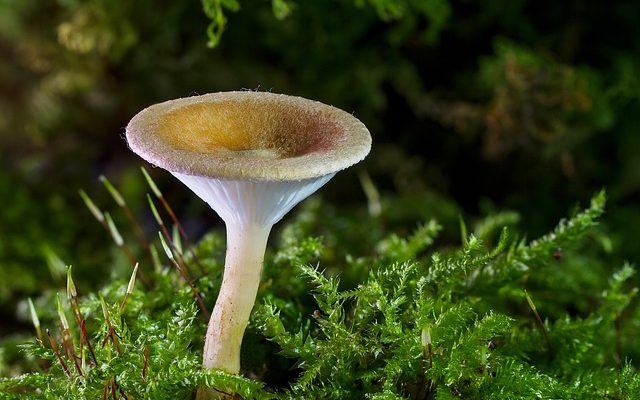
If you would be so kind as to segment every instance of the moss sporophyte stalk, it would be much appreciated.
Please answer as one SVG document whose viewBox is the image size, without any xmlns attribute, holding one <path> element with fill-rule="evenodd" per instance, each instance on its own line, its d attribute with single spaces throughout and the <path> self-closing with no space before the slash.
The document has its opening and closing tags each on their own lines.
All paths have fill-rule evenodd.
<svg viewBox="0 0 640 400">
<path fill-rule="evenodd" d="M 267 240 L 273 225 L 281 219 L 297 204 L 324 185 L 338 172 L 362 160 L 370 150 L 371 138 L 367 128 L 349 113 L 321 103 L 297 97 L 270 93 L 245 91 L 217 93 L 169 101 L 148 107 L 133 118 L 126 129 L 127 140 L 132 150 L 149 162 L 169 171 L 215 210 L 226 224 L 227 247 L 223 280 L 206 333 L 203 360 L 204 367 L 236 374 L 240 372 L 240 348 L 259 285 Z M 201 388 L 198 399 L 213 397 L 212 392 Z"/>
</svg>

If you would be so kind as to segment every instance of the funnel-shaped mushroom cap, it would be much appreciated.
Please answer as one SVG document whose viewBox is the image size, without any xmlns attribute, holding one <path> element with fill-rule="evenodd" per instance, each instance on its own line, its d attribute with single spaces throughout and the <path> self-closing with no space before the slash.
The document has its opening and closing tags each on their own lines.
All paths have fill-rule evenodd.
<svg viewBox="0 0 640 400">
<path fill-rule="evenodd" d="M 149 162 L 172 172 L 221 179 L 260 180 L 299 180 L 316 177 L 339 171 L 360 161 L 369 153 L 372 138 L 365 126 L 349 113 L 322 103 L 298 97 L 262 92 L 224 92 L 173 100 L 153 105 L 138 113 L 127 126 L 126 135 L 130 148 Z"/>
<path fill-rule="evenodd" d="M 336 172 L 362 160 L 370 150 L 371 138 L 367 128 L 351 114 L 319 102 L 291 96 L 262 92 L 224 92 L 173 100 L 151 106 L 137 114 L 127 126 L 126 137 L 132 150 L 151 163 L 166 169 L 172 173 L 215 209 L 226 222 L 236 221 L 274 224 L 300 201 L 326 183 Z"/>
</svg>

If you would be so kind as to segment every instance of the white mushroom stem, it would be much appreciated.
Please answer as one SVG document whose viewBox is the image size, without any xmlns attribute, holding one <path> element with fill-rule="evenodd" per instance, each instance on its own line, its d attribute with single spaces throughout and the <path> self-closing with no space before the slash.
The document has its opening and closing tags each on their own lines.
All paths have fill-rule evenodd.
<svg viewBox="0 0 640 400">
<path fill-rule="evenodd" d="M 203 365 L 208 368 L 220 369 L 233 374 L 238 374 L 240 369 L 240 352 L 242 340 L 255 300 L 259 286 L 267 240 L 272 226 L 281 219 L 297 204 L 320 188 L 333 177 L 334 172 L 319 177 L 300 180 L 258 181 L 228 180 L 183 174 L 173 172 L 173 174 L 213 208 L 225 222 L 227 230 L 227 250 L 222 284 L 209 324 L 205 341 Z"/>
<path fill-rule="evenodd" d="M 224 273 L 221 288 L 212 314 L 209 323 L 204 345 L 203 364 L 206 368 L 220 369 L 232 374 L 238 374 L 240 369 L 240 350 L 243 336 L 253 307 L 260 282 L 261 273 L 266 245 L 271 226 L 251 225 L 227 225 L 227 248 Z"/>
</svg>

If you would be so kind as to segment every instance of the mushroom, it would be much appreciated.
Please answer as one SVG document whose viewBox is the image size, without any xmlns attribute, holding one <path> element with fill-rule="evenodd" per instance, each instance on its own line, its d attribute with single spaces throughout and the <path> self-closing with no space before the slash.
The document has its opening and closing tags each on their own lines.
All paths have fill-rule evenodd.
<svg viewBox="0 0 640 400">
<path fill-rule="evenodd" d="M 330 180 L 336 172 L 361 161 L 369 152 L 372 138 L 364 124 L 347 112 L 319 102 L 297 97 L 264 92 L 239 91 L 209 94 L 168 101 L 150 106 L 136 115 L 126 127 L 126 138 L 131 149 L 150 163 L 168 170 L 214 209 L 226 224 L 227 246 L 223 279 L 206 334 L 203 361 L 203 366 L 238 375 L 240 368 L 240 349 L 242 340 L 258 290 L 267 240 L 273 225 L 296 205 Z"/>
</svg>

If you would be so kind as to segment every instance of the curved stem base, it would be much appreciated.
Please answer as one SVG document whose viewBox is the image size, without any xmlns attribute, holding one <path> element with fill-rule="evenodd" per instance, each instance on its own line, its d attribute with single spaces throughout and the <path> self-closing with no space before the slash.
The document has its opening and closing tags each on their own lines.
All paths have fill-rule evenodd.
<svg viewBox="0 0 640 400">
<path fill-rule="evenodd" d="M 232 374 L 238 374 L 240 370 L 240 351 L 243 337 L 255 300 L 259 286 L 267 240 L 272 226 L 245 225 L 237 226 L 227 223 L 227 248 L 223 279 L 218 297 L 210 319 L 206 336 L 203 357 L 203 366 L 212 369 L 219 369 Z M 225 395 L 208 388 L 199 388 L 197 400 L 224 398 Z"/>
</svg>

